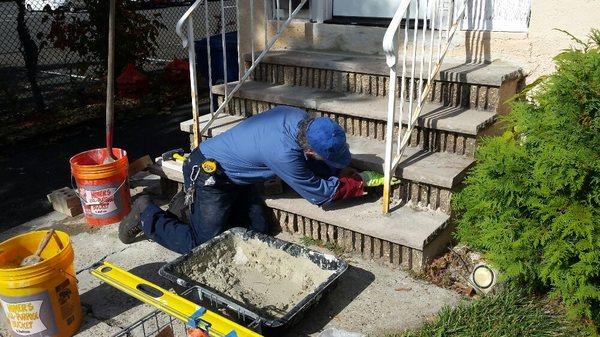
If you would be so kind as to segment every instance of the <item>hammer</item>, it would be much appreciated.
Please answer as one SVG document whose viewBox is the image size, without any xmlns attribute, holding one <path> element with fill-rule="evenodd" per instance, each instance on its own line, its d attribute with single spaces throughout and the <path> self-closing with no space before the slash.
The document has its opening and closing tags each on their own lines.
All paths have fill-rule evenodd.
<svg viewBox="0 0 600 337">
<path fill-rule="evenodd" d="M 164 161 L 171 160 L 179 161 L 183 162 L 186 158 L 184 155 L 184 150 L 180 148 L 172 150 L 166 152 L 162 154 L 162 158 Z"/>
</svg>

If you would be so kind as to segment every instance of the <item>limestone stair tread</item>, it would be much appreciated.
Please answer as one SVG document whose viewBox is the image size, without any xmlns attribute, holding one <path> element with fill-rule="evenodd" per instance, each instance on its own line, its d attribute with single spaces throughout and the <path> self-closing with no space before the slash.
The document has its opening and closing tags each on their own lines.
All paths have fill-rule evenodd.
<svg viewBox="0 0 600 337">
<path fill-rule="evenodd" d="M 432 152 L 409 146 L 405 151 L 403 158 L 397 170 L 396 175 L 406 180 L 442 187 L 450 189 L 457 185 L 474 162 L 474 159 L 464 156 L 440 152 Z M 383 157 L 385 144 L 381 141 L 348 135 L 347 139 L 352 155 L 352 166 L 364 170 L 372 170 L 382 172 L 384 158 Z M 222 115 L 218 117 L 211 126 L 209 134 L 215 136 L 237 125 L 244 118 L 237 116 Z M 209 114 L 200 118 L 200 127 L 209 120 Z M 190 128 L 188 121 L 182 123 L 182 130 L 189 132 Z"/>
<path fill-rule="evenodd" d="M 212 137 L 222 133 L 228 130 L 239 123 L 244 118 L 239 116 L 234 116 L 223 113 L 221 113 L 211 125 L 207 131 L 206 135 L 209 137 Z M 180 130 L 189 133 L 193 133 L 193 119 L 189 119 L 180 123 Z M 207 114 L 199 117 L 199 121 L 200 129 L 202 129 L 211 118 L 211 114 Z"/>
<path fill-rule="evenodd" d="M 269 207 L 295 214 L 314 220 L 323 222 L 366 235 L 419 250 L 423 250 L 425 246 L 435 238 L 437 233 L 446 227 L 450 216 L 441 212 L 418 208 L 409 203 L 395 209 L 387 215 L 381 215 L 381 201 L 379 196 L 369 195 L 361 198 L 339 201 L 324 207 L 313 205 L 292 191 L 287 191 L 282 194 L 265 197 L 265 203 Z M 159 159 L 154 169 L 168 171 L 168 176 L 173 179 L 173 173 L 179 173 L 180 178 L 175 180 L 182 182 L 181 171 L 182 163 L 173 161 L 163 162 Z"/>
<path fill-rule="evenodd" d="M 301 50 L 280 50 L 278 51 L 271 51 L 262 59 L 263 63 L 323 69 L 377 75 L 389 76 L 389 69 L 386 64 L 384 55 L 368 55 L 359 53 L 327 51 Z M 472 63 L 446 58 L 443 63 L 437 80 L 465 83 L 469 83 L 493 86 L 499 86 L 505 81 L 521 78 L 524 74 L 521 68 L 504 61 L 498 60 L 487 63 Z M 251 61 L 251 55 L 246 54 L 244 60 Z M 411 63 L 408 59 L 407 64 L 410 70 Z M 420 58 L 417 65 L 417 71 L 420 67 Z"/>
<path fill-rule="evenodd" d="M 265 203 L 270 207 L 336 226 L 381 239 L 420 250 L 435 237 L 435 233 L 442 229 L 448 224 L 449 216 L 440 212 L 429 210 L 420 209 L 409 203 L 402 206 L 385 215 L 381 214 L 381 200 L 379 196 L 367 196 L 360 198 L 339 201 L 324 207 L 313 205 L 292 191 L 286 191 L 283 195 L 267 196 Z"/>
<path fill-rule="evenodd" d="M 247 81 L 236 94 L 236 97 L 260 101 L 270 102 L 276 104 L 296 106 L 307 109 L 313 109 L 326 112 L 383 121 L 387 121 L 387 98 L 368 95 L 354 94 L 306 87 L 270 84 L 265 82 Z M 441 104 L 428 102 L 424 106 L 422 113 L 416 125 L 426 128 L 461 133 L 475 136 L 482 130 L 496 120 L 496 112 L 471 109 L 460 107 L 445 106 Z M 213 86 L 213 93 L 224 95 L 224 85 Z M 403 125 L 407 122 L 408 118 L 404 112 L 403 117 Z M 229 83 L 230 89 L 237 83 Z M 400 107 L 397 103 L 398 115 Z"/>
</svg>

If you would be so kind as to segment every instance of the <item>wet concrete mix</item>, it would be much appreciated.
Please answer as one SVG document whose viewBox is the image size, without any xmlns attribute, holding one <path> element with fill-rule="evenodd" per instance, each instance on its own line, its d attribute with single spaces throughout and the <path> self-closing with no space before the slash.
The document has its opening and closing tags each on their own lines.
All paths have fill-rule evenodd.
<svg viewBox="0 0 600 337">
<path fill-rule="evenodd" d="M 239 237 L 227 237 L 202 254 L 193 255 L 178 266 L 176 271 L 187 276 L 198 283 L 209 287 L 223 293 L 257 311 L 262 316 L 271 319 L 281 318 L 304 298 L 312 292 L 331 275 L 335 272 L 322 269 L 305 256 L 296 257 L 256 239 L 245 240 Z"/>
</svg>

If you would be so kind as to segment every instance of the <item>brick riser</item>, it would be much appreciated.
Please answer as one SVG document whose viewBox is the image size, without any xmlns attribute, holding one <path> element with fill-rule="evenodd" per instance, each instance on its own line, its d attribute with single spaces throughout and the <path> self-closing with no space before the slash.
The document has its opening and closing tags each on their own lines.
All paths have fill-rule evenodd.
<svg viewBox="0 0 600 337">
<path fill-rule="evenodd" d="M 451 198 L 453 193 L 451 190 L 441 187 L 408 181 L 404 181 L 399 185 L 392 187 L 392 199 L 400 203 L 400 207 L 408 202 L 420 208 L 426 208 L 435 211 L 439 211 L 451 215 Z"/>
<path fill-rule="evenodd" d="M 410 141 L 410 146 L 422 148 L 434 152 L 445 152 L 472 157 L 476 148 L 477 139 L 476 136 L 453 132 L 426 128 L 414 127 Z M 311 109 L 307 109 L 309 113 L 314 116 L 324 116 L 329 117 L 337 121 L 344 129 L 348 135 L 374 139 L 382 141 L 385 139 L 385 121 L 328 112 Z M 260 113 L 277 105 L 270 102 L 234 97 L 228 104 L 228 113 L 232 115 L 244 116 L 246 117 Z M 220 105 L 223 101 L 223 96 L 218 96 L 218 102 Z M 399 126 L 396 124 L 394 134 L 398 133 Z M 403 131 L 407 129 L 403 124 Z M 305 108 L 299 105 L 299 108 Z"/>
<path fill-rule="evenodd" d="M 283 84 L 330 90 L 338 92 L 346 92 L 379 96 L 387 96 L 389 76 L 365 74 L 332 70 L 264 63 L 260 63 L 252 75 L 251 80 L 275 84 Z M 458 106 L 473 109 L 496 111 L 499 105 L 500 92 L 499 87 L 466 83 L 435 81 L 433 89 L 428 98 L 429 101 L 438 103 L 448 106 Z M 411 79 L 406 79 L 406 92 L 408 92 Z M 397 96 L 400 97 L 400 85 L 398 85 Z M 417 80 L 414 85 L 419 85 Z M 250 64 L 246 64 L 247 69 Z"/>
<path fill-rule="evenodd" d="M 420 271 L 425 262 L 421 250 L 411 248 L 342 228 L 337 226 L 318 221 L 299 215 L 276 209 L 272 209 L 275 218 L 282 230 L 298 236 L 305 236 L 328 243 L 333 243 L 340 247 L 346 252 L 353 252 L 361 254 L 363 258 L 372 259 L 393 266 Z"/>
</svg>

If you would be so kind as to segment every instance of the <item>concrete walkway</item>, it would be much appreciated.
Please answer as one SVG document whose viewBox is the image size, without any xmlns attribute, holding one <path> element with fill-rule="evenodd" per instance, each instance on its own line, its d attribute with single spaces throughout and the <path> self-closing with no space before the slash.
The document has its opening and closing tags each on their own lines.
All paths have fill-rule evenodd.
<svg viewBox="0 0 600 337">
<path fill-rule="evenodd" d="M 384 336 L 389 333 L 395 333 L 418 325 L 441 309 L 445 305 L 453 305 L 459 301 L 459 294 L 416 280 L 403 271 L 390 269 L 384 266 L 349 255 L 344 257 L 351 266 L 340 279 L 336 288 L 321 300 L 319 304 L 288 332 L 286 336 L 318 336 L 324 328 L 334 327 L 371 336 Z M 111 336 L 151 312 L 153 308 L 103 283 L 90 275 L 89 270 L 94 263 L 104 260 L 114 263 L 162 287 L 179 292 L 183 290 L 156 274 L 161 265 L 176 258 L 177 254 L 147 240 L 143 240 L 130 245 L 121 244 L 117 236 L 117 226 L 91 227 L 86 224 L 82 216 L 68 218 L 55 211 L 34 220 L 0 233 L 0 241 L 31 230 L 55 228 L 69 233 L 75 250 L 75 264 L 85 319 L 77 336 Z M 154 189 L 158 187 L 158 177 L 150 175 L 137 175 L 132 194 L 145 189 Z M 285 233 L 280 233 L 276 236 L 289 241 L 297 241 L 298 238 Z"/>
</svg>

